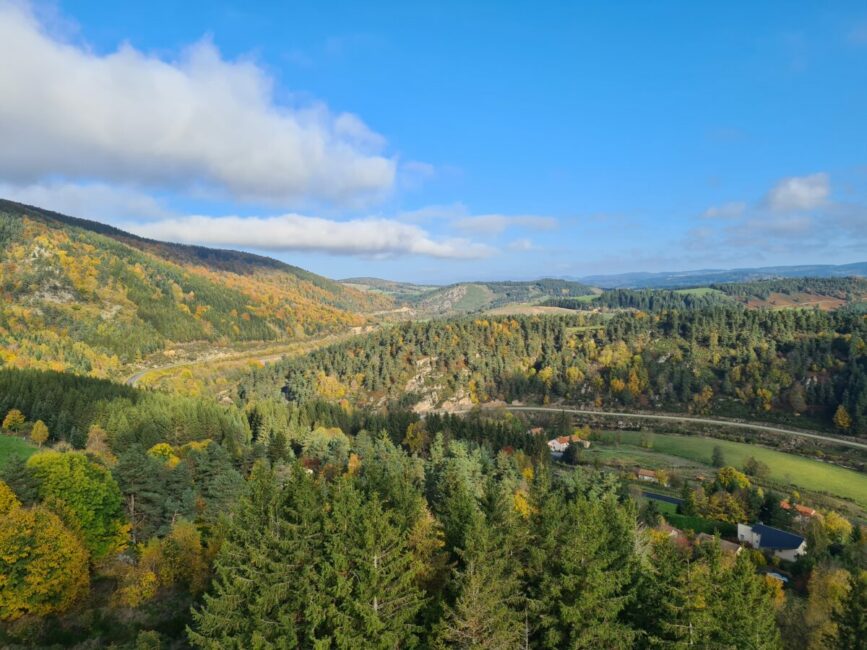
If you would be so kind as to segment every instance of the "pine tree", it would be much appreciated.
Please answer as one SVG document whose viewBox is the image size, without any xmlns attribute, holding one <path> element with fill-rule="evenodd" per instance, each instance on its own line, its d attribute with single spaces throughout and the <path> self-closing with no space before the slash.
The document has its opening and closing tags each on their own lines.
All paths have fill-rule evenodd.
<svg viewBox="0 0 867 650">
<path fill-rule="evenodd" d="M 336 486 L 331 512 L 326 524 L 326 557 L 324 563 L 326 590 L 329 602 L 328 621 L 335 647 L 348 649 L 362 647 L 387 649 L 413 646 L 416 642 L 419 630 L 416 624 L 416 616 L 424 605 L 424 597 L 416 581 L 421 570 L 407 544 L 407 532 L 398 528 L 393 514 L 384 508 L 376 495 L 365 497 L 346 478 Z"/>
<path fill-rule="evenodd" d="M 701 647 L 706 646 L 715 624 L 709 602 L 710 594 L 710 576 L 707 562 L 693 559 L 691 549 L 683 549 L 667 538 L 655 543 L 652 548 L 652 569 L 641 583 L 641 598 L 630 613 L 647 633 L 652 646 L 678 648 Z"/>
<path fill-rule="evenodd" d="M 554 493 L 545 500 L 534 523 L 535 538 L 532 542 L 530 577 L 531 587 L 531 611 L 537 618 L 535 637 L 539 646 L 547 648 L 630 648 L 636 632 L 620 618 L 632 595 L 636 566 L 634 551 L 635 516 L 629 514 L 611 497 L 591 501 L 580 497 L 570 502 Z"/>
<path fill-rule="evenodd" d="M 518 609 L 521 601 L 520 588 L 515 569 L 508 557 L 503 555 L 501 539 L 480 513 L 467 534 L 467 549 L 461 553 L 464 568 L 455 572 L 454 580 L 458 593 L 454 605 L 447 609 L 438 633 L 438 643 L 446 647 L 488 649 L 495 650 L 521 647 L 524 638 L 525 624 L 523 612 Z"/>
<path fill-rule="evenodd" d="M 320 627 L 325 620 L 324 587 L 320 578 L 324 570 L 322 563 L 322 498 L 312 481 L 300 467 L 293 465 L 292 474 L 282 489 L 278 487 L 273 473 L 261 464 L 257 464 L 250 479 L 248 494 L 240 502 L 215 563 L 215 576 L 201 608 L 193 611 L 193 624 L 188 630 L 188 638 L 194 646 L 202 648 L 225 648 L 276 647 L 280 648 L 311 647 L 324 637 Z"/>
<path fill-rule="evenodd" d="M 733 647 L 752 650 L 770 650 L 781 648 L 779 631 L 776 625 L 773 601 L 767 586 L 761 577 L 756 574 L 754 565 L 746 553 L 739 554 L 731 568 L 723 567 L 718 558 L 719 551 L 716 550 L 717 559 L 711 562 L 711 578 L 716 594 L 713 612 L 718 624 L 712 639 L 722 647 Z"/>
</svg>

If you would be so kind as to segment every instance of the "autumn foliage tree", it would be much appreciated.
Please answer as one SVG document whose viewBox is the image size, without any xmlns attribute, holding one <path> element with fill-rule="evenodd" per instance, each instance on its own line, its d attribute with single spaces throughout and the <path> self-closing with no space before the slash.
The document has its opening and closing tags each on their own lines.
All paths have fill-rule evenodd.
<svg viewBox="0 0 867 650">
<path fill-rule="evenodd" d="M 40 499 L 59 514 L 69 526 L 77 530 L 94 559 L 98 560 L 123 548 L 127 542 L 129 527 L 124 521 L 121 493 L 115 480 L 107 469 L 89 460 L 85 454 L 78 452 L 61 453 L 54 451 L 47 451 L 33 455 L 27 462 L 28 469 L 37 480 Z"/>
<path fill-rule="evenodd" d="M 16 432 L 21 430 L 25 423 L 26 419 L 22 412 L 17 409 L 11 409 L 6 415 L 1 426 L 5 429 Z"/>
<path fill-rule="evenodd" d="M 76 535 L 66 528 L 57 516 L 44 507 L 22 508 L 5 484 L 0 482 L 0 514 L 2 521 L 0 528 L 0 620 L 13 621 L 25 615 L 43 616 L 65 611 L 87 592 L 89 584 L 87 552 Z"/>
<path fill-rule="evenodd" d="M 42 420 L 37 420 L 33 425 L 30 434 L 30 440 L 40 447 L 49 439 L 49 432 L 47 427 Z"/>
</svg>

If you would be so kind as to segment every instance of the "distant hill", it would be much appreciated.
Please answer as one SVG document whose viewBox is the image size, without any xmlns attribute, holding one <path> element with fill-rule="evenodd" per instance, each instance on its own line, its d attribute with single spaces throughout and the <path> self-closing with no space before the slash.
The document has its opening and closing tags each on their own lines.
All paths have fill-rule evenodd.
<svg viewBox="0 0 867 650">
<path fill-rule="evenodd" d="M 393 281 L 370 277 L 357 277 L 345 279 L 338 281 L 346 286 L 369 292 L 378 293 L 389 296 L 399 302 L 410 301 L 425 294 L 441 288 L 433 285 L 421 285 L 405 282 Z"/>
<path fill-rule="evenodd" d="M 124 365 L 170 344 L 202 340 L 220 342 L 290 340 L 363 323 L 362 313 L 391 307 L 392 301 L 386 296 L 360 291 L 277 260 L 241 252 L 171 244 L 141 238 L 106 225 L 0 199 L 0 351 L 0 366 L 36 367 L 112 376 Z"/>
<path fill-rule="evenodd" d="M 373 278 L 352 278 L 340 281 L 349 286 L 385 294 L 394 298 L 398 305 L 410 308 L 419 315 L 430 316 L 446 316 L 482 312 L 512 304 L 536 304 L 551 298 L 572 298 L 593 295 L 593 288 L 581 283 L 560 279 L 544 279 L 522 282 L 503 281 L 499 282 L 475 282 L 459 283 L 441 287 L 417 285 Z"/>
<path fill-rule="evenodd" d="M 591 298 L 549 298 L 544 305 L 566 309 L 586 311 L 603 310 L 624 310 L 661 311 L 673 309 L 690 310 L 740 303 L 750 308 L 766 308 L 770 309 L 799 308 L 833 310 L 846 306 L 860 310 L 867 308 L 867 279 L 856 277 L 829 277 L 819 278 L 808 277 L 804 278 L 782 278 L 733 283 L 721 283 L 708 286 L 677 289 L 651 288 L 630 289 L 616 288 L 603 290 L 600 294 Z"/>
<path fill-rule="evenodd" d="M 605 288 L 673 288 L 699 286 L 722 283 L 745 282 L 767 279 L 809 277 L 819 278 L 826 277 L 867 277 L 867 261 L 843 265 L 819 265 L 785 266 L 731 269 L 711 269 L 677 272 L 662 272 L 652 273 L 642 272 L 607 275 L 595 275 L 578 278 L 579 282 Z"/>
</svg>

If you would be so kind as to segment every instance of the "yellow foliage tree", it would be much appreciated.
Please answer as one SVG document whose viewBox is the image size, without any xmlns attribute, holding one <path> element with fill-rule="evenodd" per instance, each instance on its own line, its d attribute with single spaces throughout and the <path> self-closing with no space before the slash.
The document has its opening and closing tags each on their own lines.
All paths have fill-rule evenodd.
<svg viewBox="0 0 867 650">
<path fill-rule="evenodd" d="M 170 534 L 161 542 L 161 561 L 158 568 L 159 583 L 164 586 L 175 584 L 182 584 L 193 594 L 199 593 L 204 587 L 207 579 L 207 564 L 199 530 L 193 523 L 183 519 L 179 519 L 173 524 Z"/>
<path fill-rule="evenodd" d="M 167 443 L 163 442 L 152 446 L 148 451 L 148 455 L 161 460 L 167 467 L 172 468 L 176 467 L 180 462 L 180 458 L 176 455 L 173 447 Z"/>
<path fill-rule="evenodd" d="M 551 366 L 547 366 L 538 371 L 538 376 L 539 380 L 543 383 L 547 391 L 550 389 L 553 382 L 554 374 L 554 370 Z"/>
<path fill-rule="evenodd" d="M 8 485 L 0 480 L 0 516 L 4 516 L 14 510 L 20 507 L 21 503 Z"/>
<path fill-rule="evenodd" d="M 39 448 L 49 439 L 49 432 L 47 427 L 42 420 L 37 420 L 33 425 L 30 434 L 30 438 Z"/>
<path fill-rule="evenodd" d="M 523 519 L 529 519 L 532 511 L 529 501 L 526 495 L 523 491 L 519 490 L 514 493 L 514 509 Z"/>
<path fill-rule="evenodd" d="M 0 533 L 0 620 L 13 621 L 25 615 L 44 616 L 65 611 L 87 592 L 89 586 L 88 555 L 79 538 L 68 530 L 57 516 L 43 507 L 27 508 L 16 507 L 4 515 Z"/>
<path fill-rule="evenodd" d="M 422 452 L 427 445 L 428 439 L 428 435 L 423 421 L 418 421 L 409 424 L 407 428 L 403 443 L 409 450 L 412 454 L 418 454 Z"/>
<path fill-rule="evenodd" d="M 809 595 L 804 615 L 804 621 L 806 625 L 806 647 L 812 650 L 818 650 L 827 648 L 827 638 L 835 638 L 837 626 L 832 618 L 832 614 L 840 609 L 849 587 L 849 573 L 843 569 L 820 566 L 814 569 L 808 584 Z"/>
<path fill-rule="evenodd" d="M 26 418 L 20 410 L 16 409 L 11 409 L 4 418 L 2 425 L 3 428 L 12 431 L 20 431 L 26 422 Z"/>
<path fill-rule="evenodd" d="M 99 424 L 94 424 L 89 428 L 86 446 L 86 451 L 105 461 L 109 466 L 113 466 L 118 460 L 112 452 L 108 442 L 108 434 Z"/>
<path fill-rule="evenodd" d="M 834 542 L 844 544 L 848 542 L 853 532 L 853 525 L 846 518 L 834 511 L 829 511 L 824 518 L 824 527 L 830 539 Z"/>
<path fill-rule="evenodd" d="M 847 432 L 849 431 L 852 425 L 852 419 L 844 405 L 840 404 L 837 409 L 834 416 L 833 421 L 836 427 L 842 431 Z"/>
</svg>

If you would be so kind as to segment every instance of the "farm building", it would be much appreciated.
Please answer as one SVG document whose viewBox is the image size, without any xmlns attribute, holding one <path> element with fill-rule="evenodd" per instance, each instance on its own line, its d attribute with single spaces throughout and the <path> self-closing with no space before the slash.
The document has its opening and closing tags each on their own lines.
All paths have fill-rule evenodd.
<svg viewBox="0 0 867 650">
<path fill-rule="evenodd" d="M 639 468 L 636 473 L 637 478 L 640 480 L 650 482 L 657 483 L 659 482 L 655 472 L 651 470 L 648 470 Z"/>
<path fill-rule="evenodd" d="M 815 509 L 796 503 L 794 506 L 794 510 L 795 520 L 804 521 L 811 519 L 817 515 L 817 511 Z M 780 507 L 785 510 L 790 511 L 792 510 L 792 506 L 788 500 L 784 500 L 780 502 Z"/>
</svg>

